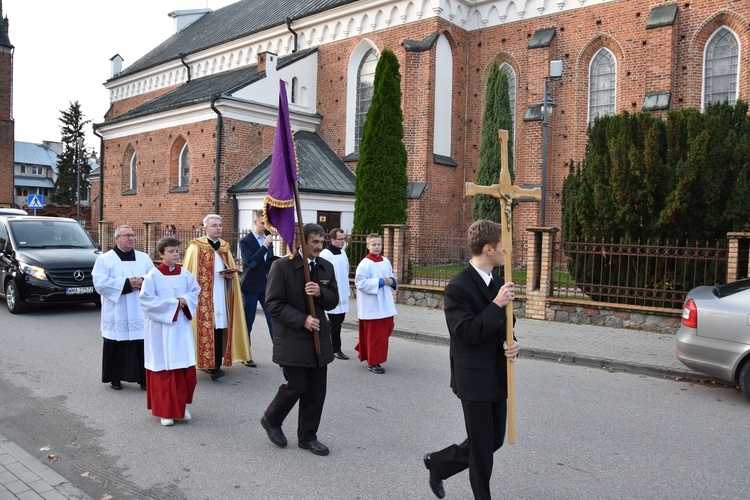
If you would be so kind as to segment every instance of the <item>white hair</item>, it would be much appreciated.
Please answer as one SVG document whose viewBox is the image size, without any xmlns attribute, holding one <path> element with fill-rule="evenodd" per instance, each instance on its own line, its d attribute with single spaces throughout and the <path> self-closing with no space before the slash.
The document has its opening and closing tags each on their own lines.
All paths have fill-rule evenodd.
<svg viewBox="0 0 750 500">
<path fill-rule="evenodd" d="M 203 226 L 206 227 L 208 226 L 208 221 L 211 219 L 217 219 L 222 222 L 222 218 L 220 215 L 216 214 L 209 214 L 204 217 L 203 222 Z"/>
<path fill-rule="evenodd" d="M 126 228 L 131 229 L 133 228 L 129 225 L 125 224 L 117 227 L 114 232 L 114 236 L 116 237 L 120 236 L 121 230 L 121 229 Z"/>
</svg>

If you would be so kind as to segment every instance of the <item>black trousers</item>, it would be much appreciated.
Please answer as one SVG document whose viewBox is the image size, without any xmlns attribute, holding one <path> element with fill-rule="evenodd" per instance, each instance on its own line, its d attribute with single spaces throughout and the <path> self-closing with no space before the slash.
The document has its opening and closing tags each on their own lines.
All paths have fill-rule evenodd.
<svg viewBox="0 0 750 500">
<path fill-rule="evenodd" d="M 297 435 L 299 441 L 306 442 L 317 439 L 317 431 L 319 427 L 327 389 L 327 366 L 312 368 L 304 368 L 283 366 L 283 373 L 287 383 L 280 386 L 279 390 L 265 412 L 265 418 L 272 425 L 281 426 L 286 417 L 299 400 L 298 423 Z"/>
<path fill-rule="evenodd" d="M 493 453 L 501 447 L 504 441 L 507 409 L 506 399 L 499 402 L 484 402 L 462 401 L 463 412 L 468 438 L 461 443 L 449 446 L 442 450 L 431 454 L 430 460 L 431 466 L 430 472 L 441 479 L 446 479 L 468 468 L 472 489 L 475 499 L 491 499 L 490 488 L 490 481 L 493 465 Z"/>
<path fill-rule="evenodd" d="M 331 327 L 331 336 L 333 351 L 337 352 L 341 350 L 341 327 L 344 321 L 345 317 L 345 313 L 335 314 L 327 313 Z"/>
</svg>

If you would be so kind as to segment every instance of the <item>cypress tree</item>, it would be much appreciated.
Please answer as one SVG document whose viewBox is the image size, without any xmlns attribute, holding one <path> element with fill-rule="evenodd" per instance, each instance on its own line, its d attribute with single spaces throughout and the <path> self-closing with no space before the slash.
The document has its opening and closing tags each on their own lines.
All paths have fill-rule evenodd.
<svg viewBox="0 0 750 500">
<path fill-rule="evenodd" d="M 353 230 L 354 234 L 365 234 L 371 232 L 380 232 L 382 224 L 404 224 L 407 219 L 407 156 L 403 138 L 404 133 L 401 103 L 402 96 L 400 84 L 401 79 L 399 62 L 394 52 L 386 48 L 382 52 L 376 68 L 372 101 L 363 126 L 360 154 L 356 170 L 354 219 Z"/>
<path fill-rule="evenodd" d="M 90 172 L 90 167 L 85 152 L 85 142 L 78 148 L 77 141 L 79 137 L 85 139 L 83 128 L 91 120 L 85 120 L 79 103 L 76 99 L 67 110 L 62 110 L 60 119 L 61 125 L 61 141 L 63 145 L 63 151 L 57 163 L 58 174 L 51 200 L 60 205 L 71 205 L 76 203 L 76 185 L 80 185 L 79 199 L 83 199 L 88 189 L 88 176 Z M 80 163 L 80 167 L 76 164 L 77 158 Z"/>
<path fill-rule="evenodd" d="M 476 183 L 480 185 L 489 185 L 498 183 L 501 169 L 500 156 L 500 143 L 498 135 L 498 129 L 508 130 L 508 164 L 512 180 L 514 178 L 513 163 L 513 118 L 510 106 L 509 85 L 507 74 L 500 70 L 496 59 L 493 59 L 488 76 L 485 95 L 485 106 L 482 124 L 482 139 L 480 147 Z M 473 200 L 473 220 L 486 219 L 500 221 L 500 205 L 495 197 L 485 195 L 476 195 Z"/>
</svg>

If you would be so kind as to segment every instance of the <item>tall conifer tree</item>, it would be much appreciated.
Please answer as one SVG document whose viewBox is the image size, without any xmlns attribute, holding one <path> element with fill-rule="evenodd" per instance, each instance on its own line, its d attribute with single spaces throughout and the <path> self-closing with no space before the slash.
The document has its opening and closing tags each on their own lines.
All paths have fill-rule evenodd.
<svg viewBox="0 0 750 500">
<path fill-rule="evenodd" d="M 513 165 L 513 119 L 510 106 L 509 84 L 507 74 L 500 70 L 496 59 L 493 59 L 487 81 L 485 97 L 485 107 L 482 124 L 482 140 L 480 148 L 476 183 L 482 185 L 490 185 L 498 182 L 501 168 L 500 159 L 500 143 L 498 135 L 498 129 L 508 130 L 508 164 L 512 179 L 514 178 Z M 486 195 L 475 195 L 473 202 L 473 220 L 486 219 L 500 222 L 500 205 L 496 198 Z"/>
<path fill-rule="evenodd" d="M 372 101 L 363 128 L 359 159 L 356 170 L 355 193 L 355 204 L 353 232 L 359 234 L 380 231 L 383 224 L 404 224 L 407 218 L 407 156 L 403 138 L 404 134 L 401 104 L 402 95 L 400 85 L 401 79 L 399 62 L 394 52 L 386 48 L 382 52 L 376 68 Z"/>
<path fill-rule="evenodd" d="M 71 205 L 76 203 L 76 185 L 80 184 L 79 200 L 84 198 L 88 188 L 88 176 L 90 172 L 90 165 L 85 151 L 85 135 L 83 129 L 86 124 L 90 123 L 90 120 L 85 120 L 79 103 L 76 99 L 67 110 L 62 110 L 60 120 L 61 124 L 61 141 L 63 145 L 63 151 L 57 163 L 58 175 L 51 201 L 61 205 Z M 84 138 L 79 149 L 77 143 L 79 137 Z M 80 164 L 80 171 L 76 163 L 77 159 Z M 80 182 L 77 181 L 80 174 Z"/>
</svg>

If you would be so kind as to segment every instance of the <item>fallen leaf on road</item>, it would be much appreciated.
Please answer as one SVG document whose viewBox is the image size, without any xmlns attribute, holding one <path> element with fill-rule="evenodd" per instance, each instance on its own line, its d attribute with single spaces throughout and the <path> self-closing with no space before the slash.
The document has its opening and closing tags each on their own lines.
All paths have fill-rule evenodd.
<svg viewBox="0 0 750 500">
<path fill-rule="evenodd" d="M 112 500 L 113 496 L 109 494 L 104 494 L 103 496 L 102 494 L 101 500 Z"/>
<path fill-rule="evenodd" d="M 41 448 L 40 447 L 40 451 L 49 451 L 50 447 L 49 446 L 46 446 Z"/>
<path fill-rule="evenodd" d="M 47 457 L 50 461 L 55 462 L 60 460 L 61 459 L 57 456 L 52 454 L 49 454 Z"/>
<path fill-rule="evenodd" d="M 85 472 L 80 474 L 82 478 L 83 477 L 87 477 L 89 476 L 89 472 Z"/>
</svg>

